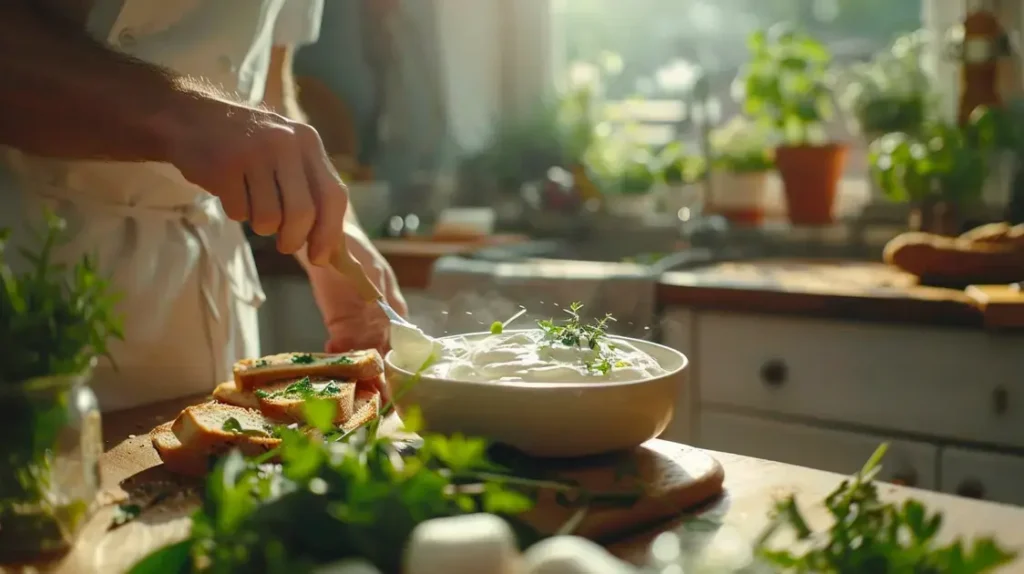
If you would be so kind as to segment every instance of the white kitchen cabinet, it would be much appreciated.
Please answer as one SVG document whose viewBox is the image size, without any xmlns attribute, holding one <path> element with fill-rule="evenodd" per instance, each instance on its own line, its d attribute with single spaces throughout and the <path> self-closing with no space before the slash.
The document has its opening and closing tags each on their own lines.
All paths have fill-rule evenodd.
<svg viewBox="0 0 1024 574">
<path fill-rule="evenodd" d="M 881 435 L 863 434 L 817 427 L 797 423 L 777 421 L 751 415 L 720 412 L 705 409 L 701 411 L 697 445 L 703 448 L 740 454 L 845 474 L 851 474 L 860 470 L 882 441 L 890 445 L 884 460 L 880 478 L 887 481 L 897 481 L 905 485 L 931 489 L 938 488 L 937 472 L 939 451 L 938 447 L 927 443 L 895 439 Z"/>
<path fill-rule="evenodd" d="M 958 448 L 950 447 L 943 449 L 940 455 L 940 474 L 942 491 L 969 497 L 1020 505 L 1024 505 L 1024 457 Z"/>
<path fill-rule="evenodd" d="M 694 365 L 701 404 L 730 406 L 821 419 L 945 439 L 970 441 L 1024 448 L 1024 336 L 993 334 L 977 329 L 945 329 L 712 312 L 695 313 Z"/>
<path fill-rule="evenodd" d="M 682 443 L 692 443 L 695 433 L 697 403 L 695 399 L 696 387 L 696 380 L 694 376 L 692 339 L 693 313 L 685 309 L 671 309 L 662 315 L 660 322 L 661 340 L 664 344 L 683 353 L 691 362 L 684 372 L 683 381 L 676 403 L 672 421 L 659 438 Z"/>
<path fill-rule="evenodd" d="M 711 311 L 674 307 L 663 311 L 661 342 L 684 352 L 691 359 L 687 382 L 677 402 L 677 416 L 663 437 L 700 446 L 845 473 L 856 471 L 881 441 L 893 443 L 885 472 L 922 487 L 967 492 L 980 490 L 989 500 L 1024 504 L 1024 335 L 970 330 Z M 989 450 L 1003 450 L 1009 454 L 992 454 Z"/>
</svg>

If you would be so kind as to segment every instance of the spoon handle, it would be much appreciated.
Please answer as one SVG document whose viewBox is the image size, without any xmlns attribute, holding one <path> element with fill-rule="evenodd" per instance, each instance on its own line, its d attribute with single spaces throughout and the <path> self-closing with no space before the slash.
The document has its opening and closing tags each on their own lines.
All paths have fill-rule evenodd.
<svg viewBox="0 0 1024 574">
<path fill-rule="evenodd" d="M 342 275 L 354 282 L 355 287 L 360 296 L 369 304 L 383 299 L 382 294 L 366 274 L 362 266 L 347 249 L 344 238 L 343 237 L 338 247 L 331 256 L 330 265 Z"/>
</svg>

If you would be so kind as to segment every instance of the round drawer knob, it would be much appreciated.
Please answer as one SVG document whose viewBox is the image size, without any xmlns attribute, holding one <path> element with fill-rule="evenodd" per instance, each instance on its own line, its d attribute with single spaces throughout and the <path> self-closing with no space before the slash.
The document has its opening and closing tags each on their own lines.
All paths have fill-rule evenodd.
<svg viewBox="0 0 1024 574">
<path fill-rule="evenodd" d="M 918 483 L 918 476 L 916 470 L 912 469 L 905 469 L 894 474 L 890 482 L 896 485 L 912 487 L 916 487 Z"/>
<path fill-rule="evenodd" d="M 787 379 L 788 371 L 786 364 L 782 361 L 773 359 L 766 362 L 761 368 L 760 376 L 764 384 L 770 387 L 777 388 L 783 385 Z"/>
<path fill-rule="evenodd" d="M 956 490 L 956 494 L 962 497 L 978 499 L 984 498 L 985 494 L 985 490 L 983 485 L 978 479 L 966 479 L 957 486 Z"/>
</svg>

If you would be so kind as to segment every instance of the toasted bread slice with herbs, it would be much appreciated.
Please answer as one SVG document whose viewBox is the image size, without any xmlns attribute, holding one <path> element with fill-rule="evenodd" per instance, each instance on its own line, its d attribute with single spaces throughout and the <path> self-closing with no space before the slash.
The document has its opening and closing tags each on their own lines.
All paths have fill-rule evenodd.
<svg viewBox="0 0 1024 574">
<path fill-rule="evenodd" d="M 236 362 L 233 368 L 234 380 L 239 391 L 251 391 L 275 382 L 307 376 L 327 377 L 345 380 L 371 379 L 383 374 L 383 361 L 378 351 L 372 349 L 339 354 L 313 353 L 286 353 L 268 356 L 256 359 L 246 359 Z"/>
<path fill-rule="evenodd" d="M 380 393 L 376 389 L 370 388 L 357 388 L 355 392 L 353 411 L 352 415 L 340 425 L 344 431 L 350 431 L 359 427 L 371 421 L 379 416 L 382 405 Z"/>
<path fill-rule="evenodd" d="M 235 381 L 231 380 L 219 384 L 214 390 L 212 394 L 213 398 L 217 401 L 231 405 L 257 410 L 260 408 L 259 401 L 253 393 L 238 390 Z"/>
<path fill-rule="evenodd" d="M 356 387 L 355 382 L 322 377 L 308 377 L 280 382 L 256 390 L 252 393 L 257 399 L 260 412 L 273 419 L 304 423 L 306 418 L 302 407 L 307 400 L 320 399 L 330 400 L 336 404 L 335 424 L 342 424 L 352 416 Z"/>
<path fill-rule="evenodd" d="M 303 423 L 305 419 L 302 405 L 306 400 L 313 398 L 333 400 L 336 404 L 335 423 L 340 425 L 349 419 L 355 412 L 353 406 L 357 386 L 355 382 L 321 377 L 302 377 L 302 378 L 274 383 L 250 392 L 238 390 L 233 381 L 222 383 L 213 391 L 213 399 L 227 404 L 260 411 L 270 418 L 283 421 Z"/>
<path fill-rule="evenodd" d="M 279 438 L 274 437 L 274 427 L 284 422 L 270 419 L 258 411 L 212 401 L 184 409 L 172 423 L 171 429 L 184 448 L 206 457 L 220 454 L 236 447 L 245 455 L 252 456 L 261 454 L 278 446 L 281 442 Z"/>
<path fill-rule="evenodd" d="M 184 446 L 171 429 L 172 423 L 168 422 L 154 428 L 150 433 L 151 442 L 167 470 L 175 474 L 196 477 L 204 476 L 209 470 L 210 457 L 197 452 Z"/>
</svg>

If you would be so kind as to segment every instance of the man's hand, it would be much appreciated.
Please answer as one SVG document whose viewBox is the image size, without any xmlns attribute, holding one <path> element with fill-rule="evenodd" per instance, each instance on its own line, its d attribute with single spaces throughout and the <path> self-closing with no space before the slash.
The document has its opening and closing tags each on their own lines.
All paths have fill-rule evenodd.
<svg viewBox="0 0 1024 574">
<path fill-rule="evenodd" d="M 365 302 L 353 288 L 350 280 L 328 267 L 315 267 L 306 265 L 315 298 L 323 316 L 329 335 L 325 348 L 326 352 L 336 353 L 359 349 L 375 348 L 384 353 L 389 349 L 389 321 L 377 306 Z M 363 267 L 389 303 L 399 314 L 406 315 L 408 311 L 406 303 L 400 292 L 394 272 L 365 235 L 352 226 L 346 226 L 348 248 Z"/>
<path fill-rule="evenodd" d="M 316 131 L 308 125 L 292 121 L 272 112 L 250 108 L 220 100 L 196 101 L 196 123 L 176 137 L 170 137 L 169 161 L 181 171 L 185 178 L 219 198 L 228 217 L 238 221 L 249 221 L 254 232 L 262 236 L 277 235 L 277 249 L 284 253 L 296 253 L 304 244 L 308 245 L 308 259 L 315 265 L 325 265 L 338 245 L 348 201 L 346 188 L 334 171 Z"/>
</svg>

